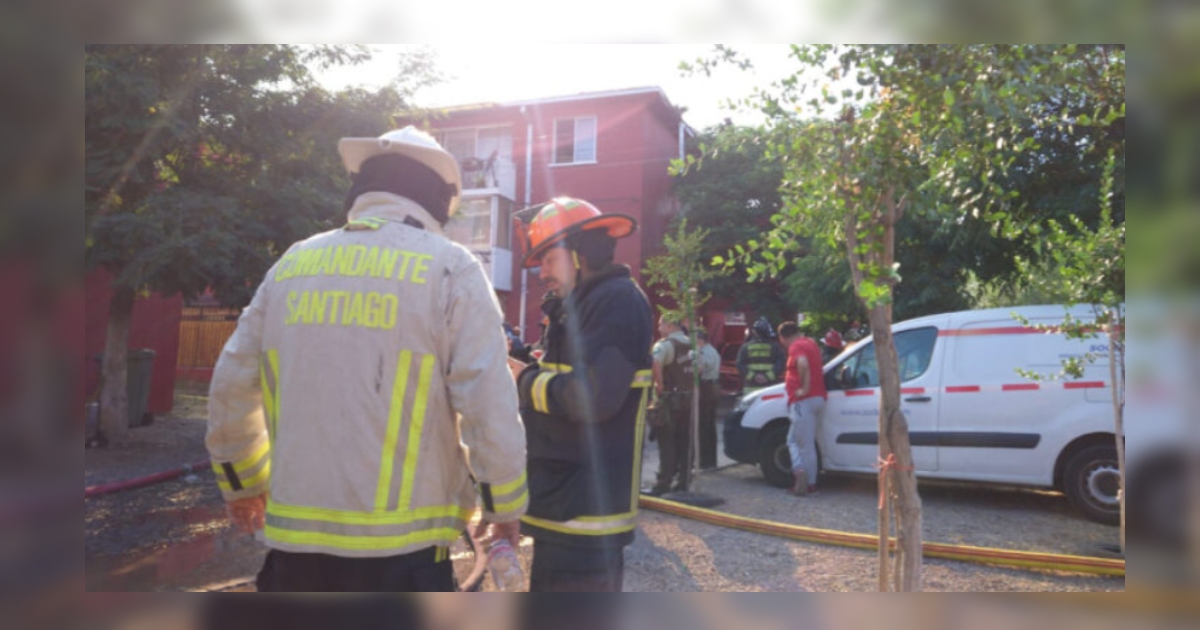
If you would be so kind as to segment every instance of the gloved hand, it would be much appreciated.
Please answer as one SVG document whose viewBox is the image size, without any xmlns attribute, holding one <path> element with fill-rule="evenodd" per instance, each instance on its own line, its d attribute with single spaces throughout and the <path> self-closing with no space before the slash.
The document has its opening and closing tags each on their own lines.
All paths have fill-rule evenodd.
<svg viewBox="0 0 1200 630">
<path fill-rule="evenodd" d="M 263 529 L 265 525 L 265 508 L 266 502 L 265 495 L 233 500 L 226 503 L 227 513 L 232 523 L 242 532 L 251 534 L 255 531 Z"/>
</svg>

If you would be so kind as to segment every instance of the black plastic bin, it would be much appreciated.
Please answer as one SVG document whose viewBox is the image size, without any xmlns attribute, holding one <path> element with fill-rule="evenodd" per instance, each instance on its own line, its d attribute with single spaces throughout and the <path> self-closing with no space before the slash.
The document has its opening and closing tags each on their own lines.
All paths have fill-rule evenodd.
<svg viewBox="0 0 1200 630">
<path fill-rule="evenodd" d="M 149 398 L 151 390 L 154 360 L 156 356 L 154 349 L 142 348 L 130 350 L 127 359 L 128 426 L 133 427 L 145 426 L 151 424 L 153 416 L 148 409 Z M 103 366 L 103 354 L 92 357 L 98 362 L 99 366 Z"/>
</svg>

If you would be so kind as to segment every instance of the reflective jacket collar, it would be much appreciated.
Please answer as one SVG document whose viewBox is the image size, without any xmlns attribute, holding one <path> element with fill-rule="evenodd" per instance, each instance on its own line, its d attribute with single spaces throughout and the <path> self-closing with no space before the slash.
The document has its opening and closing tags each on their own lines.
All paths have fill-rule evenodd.
<svg viewBox="0 0 1200 630">
<path fill-rule="evenodd" d="M 442 227 L 426 210 L 413 200 L 396 194 L 376 191 L 360 194 L 347 214 L 350 221 L 370 217 L 377 217 L 389 220 L 404 222 L 406 218 L 410 218 L 422 224 L 425 230 L 440 235 L 444 236 Z"/>
</svg>

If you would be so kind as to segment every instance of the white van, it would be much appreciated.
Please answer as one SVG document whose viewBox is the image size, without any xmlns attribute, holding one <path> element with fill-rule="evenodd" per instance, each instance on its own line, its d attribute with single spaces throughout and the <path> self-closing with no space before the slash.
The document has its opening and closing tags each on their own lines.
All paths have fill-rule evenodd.
<svg viewBox="0 0 1200 630">
<path fill-rule="evenodd" d="M 1022 325 L 1013 315 L 1017 312 L 1033 324 L 1060 325 L 1066 312 L 1063 306 L 1039 306 L 962 312 L 925 317 L 896 324 L 894 330 L 902 384 L 902 410 L 908 422 L 918 477 L 1011 484 L 1060 489 L 1089 519 L 1115 524 L 1119 517 L 1117 466 L 1107 349 L 1104 340 L 1072 340 L 1059 333 L 1047 333 Z M 823 368 L 830 397 L 816 437 L 822 471 L 874 473 L 878 455 L 879 384 L 874 344 L 868 338 L 849 347 Z M 768 482 L 781 487 L 791 485 L 791 464 L 785 441 L 789 424 L 783 383 L 744 396 L 724 422 L 725 453 L 736 461 L 759 464 Z M 1018 368 L 1050 374 L 1060 371 L 1062 359 L 1090 352 L 1099 355 L 1079 380 L 1033 382 L 1019 375 Z M 1094 318 L 1090 307 L 1073 308 L 1071 316 L 1085 321 Z"/>
</svg>

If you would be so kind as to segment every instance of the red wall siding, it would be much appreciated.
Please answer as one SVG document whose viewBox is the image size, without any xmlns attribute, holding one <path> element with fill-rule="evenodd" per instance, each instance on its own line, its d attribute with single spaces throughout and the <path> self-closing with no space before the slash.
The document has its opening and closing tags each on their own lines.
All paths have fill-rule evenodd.
<svg viewBox="0 0 1200 630">
<path fill-rule="evenodd" d="M 140 298 L 135 302 L 130 333 L 129 348 L 149 348 L 156 351 L 148 410 L 157 414 L 168 413 L 172 410 L 179 336 L 179 325 L 182 312 L 183 300 L 181 296 L 167 297 L 155 293 L 147 298 Z M 111 298 L 110 275 L 102 270 L 87 275 L 85 282 L 86 316 L 84 326 L 85 356 L 85 390 L 90 397 L 98 385 L 99 364 L 91 358 L 104 352 L 109 305 Z"/>
</svg>

